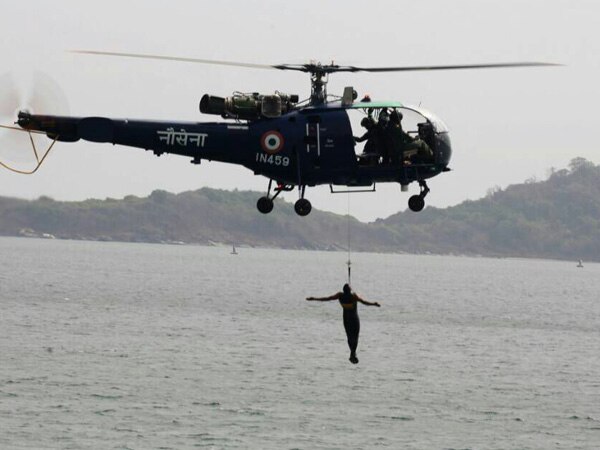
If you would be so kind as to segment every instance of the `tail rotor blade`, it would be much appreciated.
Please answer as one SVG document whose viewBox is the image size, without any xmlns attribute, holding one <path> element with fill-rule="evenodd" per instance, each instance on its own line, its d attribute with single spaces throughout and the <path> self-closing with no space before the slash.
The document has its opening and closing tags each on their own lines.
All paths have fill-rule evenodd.
<svg viewBox="0 0 600 450">
<path fill-rule="evenodd" d="M 12 73 L 0 74 L 0 125 L 12 125 L 17 117 L 17 112 L 21 110 L 28 110 L 32 112 L 53 115 L 67 115 L 69 110 L 67 98 L 58 83 L 45 73 L 36 71 L 29 77 L 22 77 L 18 78 Z M 4 128 L 0 128 L 0 161 L 7 163 L 19 163 L 35 161 L 35 157 L 31 147 L 31 139 L 36 140 L 36 136 L 31 136 L 27 133 Z"/>
<path fill-rule="evenodd" d="M 26 109 L 36 113 L 55 115 L 63 115 L 68 114 L 69 110 L 67 98 L 59 84 L 48 75 L 40 71 L 36 71 L 29 77 L 22 77 L 18 79 L 19 83 L 16 83 L 17 79 L 13 73 L 6 73 L 0 76 L 0 118 L 4 119 L 3 123 L 9 119 L 14 120 L 16 113 L 20 110 Z"/>
<path fill-rule="evenodd" d="M 21 98 L 13 77 L 11 73 L 0 75 L 0 116 L 2 119 L 12 117 L 19 106 L 21 102 Z"/>
<path fill-rule="evenodd" d="M 11 164 L 16 163 L 23 165 L 20 163 L 27 163 L 27 166 L 36 161 L 31 145 L 31 139 L 36 139 L 35 136 L 30 137 L 28 133 L 4 129 L 0 129 L 0 162 L 11 165 Z"/>
<path fill-rule="evenodd" d="M 58 83 L 48 75 L 37 70 L 33 75 L 33 83 L 29 100 L 29 107 L 36 113 L 55 115 L 67 115 L 69 112 L 69 106 L 66 96 Z"/>
</svg>

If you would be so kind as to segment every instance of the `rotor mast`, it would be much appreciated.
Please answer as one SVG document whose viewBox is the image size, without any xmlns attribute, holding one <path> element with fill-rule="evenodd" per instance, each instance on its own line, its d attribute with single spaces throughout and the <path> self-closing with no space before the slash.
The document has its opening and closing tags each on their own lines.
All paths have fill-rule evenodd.
<svg viewBox="0 0 600 450">
<path fill-rule="evenodd" d="M 333 67 L 333 63 L 329 66 L 323 66 L 319 63 L 315 64 L 307 65 L 307 72 L 309 72 L 311 76 L 311 90 L 310 105 L 323 105 L 327 100 L 327 87 L 329 71 L 326 69 L 329 67 Z"/>
<path fill-rule="evenodd" d="M 310 105 L 320 105 L 325 103 L 327 98 L 327 90 L 328 74 L 323 72 L 311 72 L 311 90 Z"/>
<path fill-rule="evenodd" d="M 313 62 L 306 64 L 301 64 L 297 65 L 293 64 L 285 64 L 271 67 L 282 70 L 294 70 L 309 73 L 311 78 L 311 94 L 309 104 L 312 106 L 325 104 L 327 100 L 327 86 L 329 74 L 342 71 L 349 72 L 357 71 L 352 67 L 340 66 L 333 63 L 327 65 L 323 65 L 318 62 Z"/>
</svg>

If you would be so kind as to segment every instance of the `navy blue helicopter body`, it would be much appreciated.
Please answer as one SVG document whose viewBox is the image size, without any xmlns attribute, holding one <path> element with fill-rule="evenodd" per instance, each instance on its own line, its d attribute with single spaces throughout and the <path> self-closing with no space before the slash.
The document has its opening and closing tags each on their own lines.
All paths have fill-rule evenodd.
<svg viewBox="0 0 600 450">
<path fill-rule="evenodd" d="M 435 131 L 435 139 L 429 143 L 434 151 L 434 160 L 427 164 L 401 165 L 363 165 L 356 156 L 353 132 L 348 113 L 348 109 L 407 108 L 398 103 L 359 103 L 344 107 L 339 102 L 318 107 L 295 110 L 276 118 L 245 122 L 211 122 L 207 123 L 127 120 L 96 117 L 83 118 L 33 115 L 26 112 L 20 113 L 18 122 L 24 129 L 40 131 L 59 141 L 74 142 L 81 139 L 99 143 L 108 143 L 146 149 L 159 156 L 164 153 L 190 157 L 192 164 L 207 160 L 241 165 L 276 182 L 275 190 L 290 190 L 295 186 L 303 187 L 320 185 L 369 186 L 383 182 L 397 182 L 405 186 L 414 181 L 422 182 L 446 170 L 451 156 L 451 147 L 447 130 L 434 121 L 423 116 Z"/>
<path fill-rule="evenodd" d="M 424 199 L 429 191 L 426 180 L 448 170 L 452 151 L 447 128 L 439 119 L 427 111 L 393 102 L 354 102 L 357 93 L 348 86 L 342 96 L 330 102 L 326 89 L 329 74 L 339 72 L 374 72 L 512 67 L 551 65 L 543 63 L 509 63 L 476 65 L 364 68 L 313 63 L 298 65 L 266 65 L 146 55 L 89 51 L 76 51 L 89 54 L 230 65 L 254 68 L 301 71 L 311 75 L 311 95 L 306 104 L 298 101 L 298 96 L 278 93 L 267 95 L 234 93 L 233 97 L 223 98 L 205 95 L 200 102 L 200 112 L 219 115 L 230 121 L 205 123 L 197 122 L 148 121 L 88 117 L 82 118 L 31 114 L 25 111 L 19 113 L 17 123 L 24 130 L 43 133 L 55 141 L 73 142 L 81 139 L 93 142 L 118 144 L 152 151 L 157 155 L 168 153 L 190 157 L 192 163 L 199 164 L 203 159 L 241 165 L 269 179 L 267 195 L 258 199 L 257 208 L 263 213 L 271 212 L 275 197 L 298 186 L 300 198 L 295 205 L 296 212 L 303 217 L 311 211 L 311 204 L 304 196 L 306 187 L 327 184 L 332 186 L 364 187 L 383 182 L 397 182 L 404 188 L 413 181 L 419 182 L 420 193 L 409 198 L 409 208 L 419 212 L 424 206 Z M 405 141 L 425 147 L 427 156 L 415 158 L 403 150 L 395 151 L 401 155 L 396 160 L 385 157 L 381 147 L 367 159 L 357 156 L 355 149 L 356 142 L 348 113 L 355 110 L 372 120 L 391 111 L 401 118 L 401 111 L 408 111 L 419 116 L 418 130 L 407 130 Z"/>
</svg>

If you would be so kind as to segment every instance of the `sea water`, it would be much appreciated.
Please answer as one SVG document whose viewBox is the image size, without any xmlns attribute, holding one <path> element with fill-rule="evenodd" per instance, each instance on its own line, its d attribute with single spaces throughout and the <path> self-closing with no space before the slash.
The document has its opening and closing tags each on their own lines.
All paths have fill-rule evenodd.
<svg viewBox="0 0 600 450">
<path fill-rule="evenodd" d="M 600 265 L 562 261 L 475 258 L 425 255 L 352 254 L 352 287 L 367 300 L 381 302 L 382 308 L 359 305 L 361 326 L 357 365 L 350 364 L 340 305 L 335 302 L 305 302 L 307 296 L 326 296 L 339 291 L 346 280 L 346 253 L 238 248 L 238 255 L 230 255 L 231 248 L 0 238 L 0 449 L 375 449 L 600 449 Z"/>
</svg>

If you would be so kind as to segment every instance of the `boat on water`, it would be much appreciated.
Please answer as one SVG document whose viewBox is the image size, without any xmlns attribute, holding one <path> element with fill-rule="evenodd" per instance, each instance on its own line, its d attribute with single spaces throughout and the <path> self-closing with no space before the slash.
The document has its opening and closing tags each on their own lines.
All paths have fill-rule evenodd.
<svg viewBox="0 0 600 450">
<path fill-rule="evenodd" d="M 583 268 L 584 267 L 581 259 L 578 262 L 578 263 L 576 267 L 581 268 Z"/>
<path fill-rule="evenodd" d="M 232 248 L 231 254 L 233 255 L 237 255 L 239 253 L 236 250 L 235 245 L 233 245 Z"/>
</svg>

